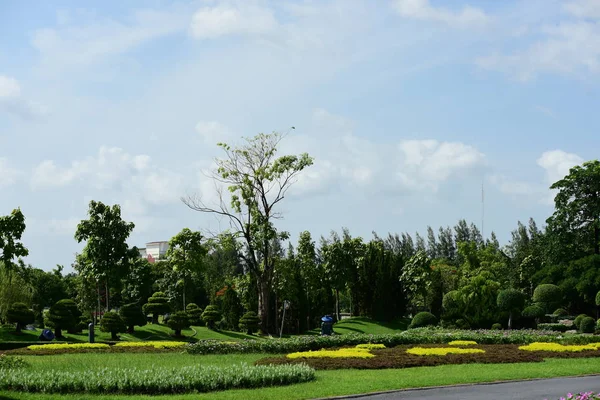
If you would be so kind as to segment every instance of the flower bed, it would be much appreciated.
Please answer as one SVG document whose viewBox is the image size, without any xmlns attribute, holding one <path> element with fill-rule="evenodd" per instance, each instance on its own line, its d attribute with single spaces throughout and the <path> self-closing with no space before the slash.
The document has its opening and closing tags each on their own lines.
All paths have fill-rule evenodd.
<svg viewBox="0 0 600 400">
<path fill-rule="evenodd" d="M 410 354 L 418 355 L 423 356 L 431 356 L 429 355 L 438 356 L 444 356 L 448 354 L 471 354 L 482 353 L 486 352 L 482 349 L 468 348 L 468 349 L 449 347 L 429 348 L 431 347 L 415 347 L 407 350 L 406 352 Z"/>
<path fill-rule="evenodd" d="M 527 345 L 518 347 L 520 350 L 529 351 L 539 351 L 562 352 L 573 352 L 592 351 L 596 351 L 600 349 L 600 343 L 593 343 L 585 345 L 564 345 L 556 343 L 536 342 Z"/>
<path fill-rule="evenodd" d="M 448 342 L 448 345 L 455 346 L 462 346 L 477 345 L 477 342 L 473 341 L 463 340 L 456 340 Z"/>
<path fill-rule="evenodd" d="M 96 343 L 74 343 L 72 344 L 53 344 L 35 345 L 31 345 L 26 348 L 29 350 L 34 350 L 32 351 L 41 350 L 59 350 L 82 349 L 107 349 L 110 347 L 108 344 Z"/>
<path fill-rule="evenodd" d="M 188 344 L 187 342 L 165 341 L 147 341 L 145 342 L 119 342 L 114 345 L 116 347 L 153 347 L 158 349 L 171 348 L 178 348 Z"/>
<path fill-rule="evenodd" d="M 363 358 L 361 359 L 376 357 L 370 353 L 369 349 L 353 348 L 342 348 L 344 349 L 332 350 L 324 350 L 324 349 L 316 351 L 298 352 L 288 354 L 286 357 L 291 359 L 306 358 Z"/>
<path fill-rule="evenodd" d="M 360 344 L 356 345 L 356 348 L 361 349 L 367 349 L 371 350 L 376 349 L 382 349 L 386 348 L 386 346 L 382 344 L 368 343 L 366 344 Z"/>
</svg>

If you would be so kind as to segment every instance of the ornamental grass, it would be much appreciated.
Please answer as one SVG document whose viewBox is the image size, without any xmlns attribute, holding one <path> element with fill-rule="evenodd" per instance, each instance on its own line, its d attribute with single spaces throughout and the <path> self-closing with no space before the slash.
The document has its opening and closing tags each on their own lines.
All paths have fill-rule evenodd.
<svg viewBox="0 0 600 400">
<path fill-rule="evenodd" d="M 291 359 L 310 358 L 359 358 L 363 359 L 376 357 L 370 353 L 369 349 L 359 348 L 343 348 L 336 350 L 326 350 L 324 349 L 316 351 L 297 352 L 286 355 L 286 357 Z"/>
<path fill-rule="evenodd" d="M 460 348 L 446 347 L 431 348 L 425 347 L 414 347 L 406 350 L 407 353 L 415 355 L 424 356 L 445 356 L 448 354 L 466 354 L 485 353 L 485 351 L 481 349 L 475 349 L 471 348 L 467 349 Z"/>
<path fill-rule="evenodd" d="M 519 350 L 530 351 L 539 351 L 562 352 L 574 352 L 591 351 L 595 351 L 600 349 L 600 343 L 595 343 L 584 345 L 564 345 L 556 343 L 539 342 L 535 342 L 528 345 L 522 346 L 519 347 Z"/>
</svg>

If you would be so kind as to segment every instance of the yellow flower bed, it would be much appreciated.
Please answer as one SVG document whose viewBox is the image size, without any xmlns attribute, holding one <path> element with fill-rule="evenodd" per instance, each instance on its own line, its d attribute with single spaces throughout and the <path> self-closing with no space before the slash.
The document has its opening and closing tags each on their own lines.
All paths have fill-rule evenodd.
<svg viewBox="0 0 600 400">
<path fill-rule="evenodd" d="M 345 349 L 333 350 L 326 350 L 299 352 L 287 354 L 287 358 L 354 358 L 371 358 L 375 356 L 370 353 L 368 349 L 354 348 L 343 348 Z"/>
<path fill-rule="evenodd" d="M 369 343 L 367 344 L 360 344 L 356 345 L 356 348 L 361 349 L 369 349 L 367 350 L 376 349 L 382 349 L 386 348 L 386 346 L 382 344 L 379 344 Z"/>
<path fill-rule="evenodd" d="M 120 347 L 153 347 L 158 349 L 165 348 L 174 348 L 184 346 L 187 342 L 165 341 L 148 341 L 144 342 L 119 342 L 114 345 Z"/>
<path fill-rule="evenodd" d="M 528 345 L 520 346 L 518 350 L 533 351 L 541 351 L 564 352 L 571 352 L 592 351 L 600 349 L 600 343 L 595 343 L 584 345 L 564 345 L 557 343 L 535 342 Z"/>
<path fill-rule="evenodd" d="M 463 340 L 456 340 L 448 343 L 448 345 L 455 346 L 464 346 L 473 345 L 477 345 L 477 342 L 473 341 Z"/>
<path fill-rule="evenodd" d="M 111 347 L 107 344 L 95 343 L 77 343 L 75 344 L 55 344 L 35 345 L 31 345 L 27 347 L 27 349 L 34 350 L 49 350 L 72 349 L 102 349 Z"/>
<path fill-rule="evenodd" d="M 406 352 L 410 354 L 417 355 L 427 356 L 431 355 L 444 356 L 448 354 L 463 354 L 480 353 L 484 353 L 485 351 L 481 349 L 466 349 L 450 347 L 448 348 L 428 348 L 416 347 L 407 350 Z"/>
</svg>

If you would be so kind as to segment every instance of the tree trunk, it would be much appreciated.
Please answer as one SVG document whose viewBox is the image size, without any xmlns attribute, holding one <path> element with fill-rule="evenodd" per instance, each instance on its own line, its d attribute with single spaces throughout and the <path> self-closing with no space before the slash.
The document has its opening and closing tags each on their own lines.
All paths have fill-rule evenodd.
<svg viewBox="0 0 600 400">
<path fill-rule="evenodd" d="M 156 313 L 151 314 L 153 315 L 152 320 L 152 324 L 159 324 L 159 321 L 158 314 Z"/>
<path fill-rule="evenodd" d="M 111 340 L 115 341 L 119 339 L 117 336 L 117 332 L 115 331 L 111 331 Z"/>
<path fill-rule="evenodd" d="M 181 329 L 176 329 L 175 331 L 175 335 L 176 337 L 180 337 L 181 335 Z"/>
<path fill-rule="evenodd" d="M 16 334 L 20 334 L 21 332 L 21 325 L 20 323 L 16 323 L 16 330 L 15 328 Z"/>
<path fill-rule="evenodd" d="M 62 329 L 60 327 L 56 327 L 58 328 L 55 328 L 55 337 L 60 338 L 62 337 Z"/>
<path fill-rule="evenodd" d="M 109 304 L 109 292 L 108 283 L 108 279 L 107 279 L 105 284 L 106 296 L 106 312 L 108 312 L 110 311 Z"/>
<path fill-rule="evenodd" d="M 337 289 L 335 290 L 336 302 L 336 319 L 338 323 L 340 320 L 340 316 L 339 299 L 339 289 Z"/>
<path fill-rule="evenodd" d="M 94 323 L 96 326 L 99 322 L 99 317 L 101 309 L 101 303 L 100 294 L 99 283 L 97 279 L 97 307 L 96 314 L 94 319 Z"/>
<path fill-rule="evenodd" d="M 514 312 L 510 311 L 509 316 L 508 325 L 508 329 L 510 330 L 512 329 L 512 325 L 513 313 Z"/>
<path fill-rule="evenodd" d="M 266 282 L 262 282 L 262 280 L 257 281 L 258 291 L 258 316 L 260 320 L 260 328 L 263 334 L 268 334 L 269 320 L 269 291 Z"/>
<path fill-rule="evenodd" d="M 134 325 L 130 325 L 127 330 L 127 333 L 132 334 L 134 333 Z"/>
</svg>

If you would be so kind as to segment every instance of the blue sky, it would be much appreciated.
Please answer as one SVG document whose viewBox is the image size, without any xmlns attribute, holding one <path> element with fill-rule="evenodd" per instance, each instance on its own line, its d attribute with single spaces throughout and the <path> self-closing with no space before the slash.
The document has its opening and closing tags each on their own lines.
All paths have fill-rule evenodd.
<svg viewBox="0 0 600 400">
<path fill-rule="evenodd" d="M 172 2 L 156 1 L 108 1 L 84 4 L 73 1 L 3 1 L 0 9 L 0 215 L 20 206 L 28 221 L 23 241 L 31 250 L 26 262 L 47 270 L 59 263 L 69 267 L 82 246 L 73 239 L 76 223 L 85 218 L 90 198 L 122 206 L 124 218 L 137 224 L 129 245 L 168 239 L 184 227 L 215 232 L 228 226 L 226 222 L 189 210 L 179 197 L 198 192 L 208 202 L 216 200 L 214 185 L 204 176 L 220 153 L 217 141 L 239 143 L 239 137 L 296 127 L 282 144 L 282 153 L 310 152 L 316 164 L 304 172 L 281 206 L 285 218 L 277 223 L 295 238 L 300 231 L 310 230 L 315 238 L 346 226 L 352 234 L 370 238 L 372 232 L 425 232 L 426 227 L 452 226 L 461 218 L 481 224 L 481 182 L 486 190 L 485 233 L 494 230 L 504 244 L 517 223 L 533 216 L 540 225 L 553 212 L 550 184 L 565 175 L 572 166 L 597 157 L 600 146 L 600 0 L 469 1 L 465 0 L 327 0 L 323 1 L 209 0 Z"/>
</svg>

